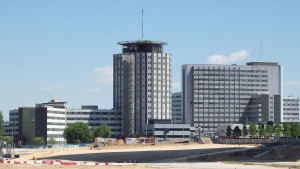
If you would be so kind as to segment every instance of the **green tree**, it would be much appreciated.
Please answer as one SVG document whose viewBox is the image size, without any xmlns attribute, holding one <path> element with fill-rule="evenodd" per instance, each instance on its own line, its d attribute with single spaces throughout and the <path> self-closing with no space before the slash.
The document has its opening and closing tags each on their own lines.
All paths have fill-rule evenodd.
<svg viewBox="0 0 300 169">
<path fill-rule="evenodd" d="M 243 127 L 242 132 L 244 137 L 246 137 L 248 134 L 247 126 L 245 125 L 243 125 Z"/>
<path fill-rule="evenodd" d="M 267 125 L 270 125 L 273 129 L 274 123 L 273 121 L 269 121 L 268 120 Z"/>
<path fill-rule="evenodd" d="M 274 126 L 275 134 L 278 139 L 281 135 L 282 131 L 282 127 L 280 123 L 276 123 Z"/>
<path fill-rule="evenodd" d="M 51 137 L 49 137 L 47 143 L 50 145 L 54 145 L 56 142 L 55 138 Z"/>
<path fill-rule="evenodd" d="M 255 125 L 253 124 L 251 124 L 249 128 L 249 130 L 251 137 L 255 137 L 257 133 L 257 129 Z"/>
<path fill-rule="evenodd" d="M 283 125 L 283 132 L 284 136 L 289 137 L 291 137 L 291 133 L 292 135 L 291 130 L 291 126 L 289 122 L 284 122 Z"/>
<path fill-rule="evenodd" d="M 271 125 L 267 125 L 266 128 L 266 136 L 268 137 L 272 137 L 273 135 L 273 127 Z"/>
<path fill-rule="evenodd" d="M 298 123 L 293 123 L 291 130 L 292 135 L 293 137 L 297 137 L 297 139 L 300 135 L 300 123 L 296 122 Z"/>
<path fill-rule="evenodd" d="M 10 136 L 4 136 L 2 137 L 5 142 L 12 142 L 12 137 Z"/>
<path fill-rule="evenodd" d="M 264 137 L 265 135 L 265 131 L 264 124 L 262 124 L 258 126 L 258 129 L 259 137 Z"/>
<path fill-rule="evenodd" d="M 35 137 L 34 140 L 35 145 L 41 145 L 45 144 L 44 139 L 43 137 Z"/>
<path fill-rule="evenodd" d="M 226 136 L 230 137 L 232 133 L 232 130 L 230 126 L 228 126 L 226 130 Z"/>
<path fill-rule="evenodd" d="M 111 137 L 111 133 L 112 133 L 110 128 L 109 128 L 107 124 L 103 124 L 94 129 L 93 136 L 94 134 L 94 138 L 98 137 L 109 138 Z"/>
<path fill-rule="evenodd" d="M 90 142 L 92 140 L 92 136 L 91 131 L 86 123 L 80 122 L 76 122 L 71 124 L 67 127 L 64 129 L 63 135 L 64 137 L 67 141 L 67 143 L 77 143 Z"/>
<path fill-rule="evenodd" d="M 239 137 L 240 135 L 241 137 L 241 131 L 239 127 L 237 126 L 236 126 L 233 131 L 233 136 Z"/>
<path fill-rule="evenodd" d="M 0 139 L 3 137 L 4 133 L 4 120 L 2 111 L 0 111 Z"/>
</svg>

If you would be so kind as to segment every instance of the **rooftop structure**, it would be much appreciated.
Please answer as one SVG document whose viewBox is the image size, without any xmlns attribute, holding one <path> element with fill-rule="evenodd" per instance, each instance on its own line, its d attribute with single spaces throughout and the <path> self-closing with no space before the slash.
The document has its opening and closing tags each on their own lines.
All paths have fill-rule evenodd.
<svg viewBox="0 0 300 169">
<path fill-rule="evenodd" d="M 151 52 L 162 53 L 163 51 L 163 46 L 168 44 L 166 42 L 154 41 L 145 40 L 141 41 L 128 41 L 118 42 L 118 44 L 123 46 L 123 53 L 129 53 L 142 52 L 153 53 Z"/>
</svg>

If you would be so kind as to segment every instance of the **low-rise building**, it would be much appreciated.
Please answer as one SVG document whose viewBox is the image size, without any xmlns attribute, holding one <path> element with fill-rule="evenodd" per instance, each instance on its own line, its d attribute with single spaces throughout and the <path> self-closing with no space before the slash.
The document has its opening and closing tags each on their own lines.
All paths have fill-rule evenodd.
<svg viewBox="0 0 300 169">
<path fill-rule="evenodd" d="M 57 143 L 61 144 L 65 143 L 65 139 L 63 137 L 63 132 L 66 125 L 66 102 L 59 102 L 55 100 L 50 101 L 52 102 L 38 104 L 34 107 L 20 107 L 18 110 L 18 136 L 25 136 L 27 144 L 34 144 L 34 137 L 43 137 L 45 142 L 50 138 L 54 138 Z"/>
<path fill-rule="evenodd" d="M 299 122 L 299 99 L 298 97 L 288 96 L 283 98 L 283 122 Z"/>
<path fill-rule="evenodd" d="M 170 139 L 175 140 L 182 140 L 182 139 L 186 140 L 192 137 L 195 132 L 195 131 L 194 127 L 191 128 L 190 124 L 171 124 L 171 120 L 150 120 L 149 123 L 149 125 L 147 125 L 147 134 L 159 139 L 160 140 Z"/>
<path fill-rule="evenodd" d="M 17 109 L 10 111 L 10 117 L 9 128 L 6 133 L 8 134 L 12 133 L 13 137 L 20 136 L 25 136 L 26 144 L 34 144 L 34 137 L 43 137 L 45 142 L 50 138 L 54 138 L 57 144 L 65 144 L 65 140 L 63 136 L 63 132 L 66 127 L 71 124 L 76 122 L 80 122 L 87 123 L 90 128 L 92 129 L 102 124 L 107 124 L 111 128 L 113 136 L 117 136 L 121 134 L 121 113 L 117 111 L 113 110 L 98 109 L 98 106 L 82 106 L 81 109 L 67 109 L 67 102 L 60 102 L 56 100 L 51 100 L 50 102 L 38 104 L 34 107 L 21 107 Z"/>
<path fill-rule="evenodd" d="M 9 113 L 9 123 L 8 121 L 5 125 L 5 131 L 4 135 L 8 136 L 12 136 L 14 137 L 18 135 L 19 129 L 18 125 L 19 123 L 18 109 L 13 109 L 15 110 L 10 110 Z"/>
<path fill-rule="evenodd" d="M 98 106 L 82 106 L 81 109 L 68 109 L 67 112 L 67 125 L 69 125 L 76 122 L 80 122 L 87 123 L 90 128 L 93 129 L 101 125 L 102 124 L 107 124 L 109 128 L 110 128 L 112 132 L 112 136 L 115 137 L 121 135 L 121 123 L 122 117 L 121 112 L 111 109 L 98 109 Z"/>
<path fill-rule="evenodd" d="M 182 97 L 181 92 L 177 92 L 179 93 L 173 93 L 172 96 L 172 123 L 175 124 L 183 124 L 183 120 L 182 105 Z"/>
</svg>

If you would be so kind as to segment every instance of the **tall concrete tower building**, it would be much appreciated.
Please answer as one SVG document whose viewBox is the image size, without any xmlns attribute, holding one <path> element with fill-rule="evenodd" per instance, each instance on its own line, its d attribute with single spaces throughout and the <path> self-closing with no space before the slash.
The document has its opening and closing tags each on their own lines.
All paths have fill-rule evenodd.
<svg viewBox="0 0 300 169">
<path fill-rule="evenodd" d="M 163 45 L 168 44 L 164 42 L 149 41 L 143 40 L 145 41 L 131 41 L 119 42 L 118 44 L 123 46 L 122 53 L 114 55 L 114 77 L 113 94 L 114 104 L 113 102 L 114 109 L 120 110 L 122 113 L 122 126 L 124 135 L 130 135 L 134 133 L 144 133 L 146 124 L 148 124 L 149 119 L 171 119 L 170 113 L 171 113 L 171 55 L 163 53 Z"/>
</svg>

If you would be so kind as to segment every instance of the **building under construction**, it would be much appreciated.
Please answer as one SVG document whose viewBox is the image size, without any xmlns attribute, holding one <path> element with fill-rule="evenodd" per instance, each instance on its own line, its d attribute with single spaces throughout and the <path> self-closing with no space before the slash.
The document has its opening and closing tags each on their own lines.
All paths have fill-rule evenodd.
<svg viewBox="0 0 300 169">
<path fill-rule="evenodd" d="M 142 41 L 132 41 L 118 42 L 119 45 L 123 46 L 122 53 L 114 55 L 114 85 L 113 89 L 114 109 L 120 110 L 122 113 L 122 127 L 124 135 L 131 135 L 135 133 L 143 133 L 146 129 L 149 119 L 171 119 L 170 115 L 171 113 L 171 55 L 163 53 L 163 46 L 168 44 L 164 42 L 150 41 L 144 40 Z"/>
</svg>

